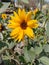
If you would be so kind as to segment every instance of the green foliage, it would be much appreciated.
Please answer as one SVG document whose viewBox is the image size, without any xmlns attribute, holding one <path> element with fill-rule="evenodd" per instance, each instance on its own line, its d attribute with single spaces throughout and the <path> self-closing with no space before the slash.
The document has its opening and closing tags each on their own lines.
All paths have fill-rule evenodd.
<svg viewBox="0 0 49 65">
<path fill-rule="evenodd" d="M 49 65 L 49 58 L 45 56 L 44 58 L 44 56 L 40 58 L 39 61 L 43 63 L 45 65 Z"/>
<path fill-rule="evenodd" d="M 9 60 L 5 60 L 4 63 L 6 65 L 15 65 L 14 62 L 11 61 L 11 63 Z"/>
<path fill-rule="evenodd" d="M 30 2 L 27 0 L 23 0 L 21 1 L 28 4 Z"/>
<path fill-rule="evenodd" d="M 47 22 L 46 27 L 46 33 L 48 37 L 49 35 L 49 22 Z"/>
<path fill-rule="evenodd" d="M 49 53 L 49 44 L 46 44 L 44 47 L 44 51 L 47 53 Z"/>
<path fill-rule="evenodd" d="M 3 3 L 3 5 L 0 9 L 0 13 L 3 13 L 5 10 L 6 12 L 6 10 L 10 4 L 11 3 Z M 1 3 L 0 5 L 1 7 Z"/>
<path fill-rule="evenodd" d="M 3 61 L 5 65 L 49 65 L 49 21 L 48 23 L 49 19 L 49 16 L 45 14 L 41 11 L 37 12 L 39 13 L 36 13 L 35 17 L 33 14 L 32 18 L 37 19 L 39 22 L 39 27 L 35 29 L 33 29 L 33 30 L 35 34 L 35 39 L 33 39 L 33 40 L 27 37 L 25 37 L 24 41 L 19 42 L 19 43 L 15 41 L 12 39 L 11 38 L 9 34 L 10 34 L 11 29 L 8 29 L 7 27 L 8 21 L 10 18 L 11 17 L 7 17 L 7 20 L 2 20 L 4 19 L 0 18 L 0 23 L 1 23 L 5 26 L 5 30 L 0 31 L 1 35 L 0 33 L 0 56 L 1 56 Z M 21 0 L 25 3 L 28 3 L 28 0 Z M 3 37 L 3 38 L 2 40 L 1 33 Z"/>
<path fill-rule="evenodd" d="M 0 2 L 0 9 L 3 5 L 2 2 Z"/>
<path fill-rule="evenodd" d="M 33 47 L 31 47 L 30 51 L 29 49 L 28 51 L 26 46 L 24 49 L 24 60 L 25 58 L 26 62 L 30 62 L 34 61 L 35 57 L 35 52 Z"/>
<path fill-rule="evenodd" d="M 37 55 L 41 53 L 43 49 L 42 45 L 40 44 L 39 46 L 35 46 L 35 52 Z"/>
</svg>

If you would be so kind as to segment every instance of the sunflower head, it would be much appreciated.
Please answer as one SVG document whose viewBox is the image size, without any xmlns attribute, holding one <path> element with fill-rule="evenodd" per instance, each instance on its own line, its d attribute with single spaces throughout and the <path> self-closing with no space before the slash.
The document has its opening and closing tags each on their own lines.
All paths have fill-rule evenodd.
<svg viewBox="0 0 49 65">
<path fill-rule="evenodd" d="M 35 28 L 39 27 L 38 26 L 38 21 L 37 20 L 33 20 L 31 19 L 32 11 L 30 11 L 26 13 L 24 9 L 20 10 L 22 9 L 18 9 L 18 13 L 17 14 L 14 10 L 14 14 L 15 15 L 11 16 L 11 20 L 9 20 L 9 22 L 8 27 L 12 29 L 12 32 L 10 34 L 11 37 L 17 41 L 18 40 L 19 41 L 23 40 L 25 35 L 26 35 L 30 38 L 33 39 L 35 37 L 34 33 L 32 29 Z"/>
<path fill-rule="evenodd" d="M 7 17 L 7 15 L 6 14 L 2 14 L 2 19 L 6 19 Z"/>
</svg>

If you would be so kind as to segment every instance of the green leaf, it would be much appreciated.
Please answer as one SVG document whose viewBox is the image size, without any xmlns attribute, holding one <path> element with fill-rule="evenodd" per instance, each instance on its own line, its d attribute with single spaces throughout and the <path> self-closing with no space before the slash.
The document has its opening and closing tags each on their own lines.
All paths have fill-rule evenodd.
<svg viewBox="0 0 49 65">
<path fill-rule="evenodd" d="M 30 2 L 27 0 L 22 0 L 23 2 L 28 4 Z"/>
<path fill-rule="evenodd" d="M 0 53 L 3 53 L 4 50 L 7 49 L 7 46 L 4 47 L 3 46 L 1 50 L 0 48 Z"/>
<path fill-rule="evenodd" d="M 33 47 L 31 47 L 31 48 L 28 52 L 29 55 L 32 62 L 34 61 L 35 57 L 35 51 Z"/>
<path fill-rule="evenodd" d="M 1 50 L 3 46 L 4 47 L 8 45 L 4 42 L 0 41 L 0 48 Z"/>
<path fill-rule="evenodd" d="M 49 58 L 44 56 L 40 58 L 39 61 L 43 63 L 45 65 L 49 65 Z"/>
<path fill-rule="evenodd" d="M 41 53 L 43 49 L 41 43 L 40 45 L 35 47 L 35 52 L 37 55 Z"/>
<path fill-rule="evenodd" d="M 39 65 L 44 65 L 40 63 Z"/>
<path fill-rule="evenodd" d="M 47 22 L 46 27 L 46 33 L 49 38 L 49 22 Z"/>
<path fill-rule="evenodd" d="M 11 60 L 5 60 L 4 63 L 4 65 L 17 65 L 13 63 L 15 61 L 11 62 L 9 61 Z"/>
<path fill-rule="evenodd" d="M 28 52 L 27 47 L 24 47 L 24 58 L 26 62 L 31 62 Z"/>
<path fill-rule="evenodd" d="M 49 52 L 49 44 L 46 44 L 44 47 L 44 51 L 47 52 Z"/>
<path fill-rule="evenodd" d="M 12 49 L 15 45 L 15 43 L 11 42 L 9 45 L 9 49 Z"/>
<path fill-rule="evenodd" d="M 3 5 L 2 2 L 0 2 L 0 9 Z"/>
<path fill-rule="evenodd" d="M 11 60 L 11 56 L 3 56 L 3 58 L 2 56 L 3 60 Z"/>
<path fill-rule="evenodd" d="M 24 60 L 25 58 L 26 62 L 30 62 L 34 61 L 35 57 L 35 52 L 33 47 L 31 47 L 30 51 L 29 49 L 28 51 L 26 46 L 24 49 Z"/>
<path fill-rule="evenodd" d="M 0 13 L 3 13 L 5 10 L 6 12 L 6 10 L 10 4 L 11 3 L 3 3 L 3 5 L 0 9 Z"/>
</svg>

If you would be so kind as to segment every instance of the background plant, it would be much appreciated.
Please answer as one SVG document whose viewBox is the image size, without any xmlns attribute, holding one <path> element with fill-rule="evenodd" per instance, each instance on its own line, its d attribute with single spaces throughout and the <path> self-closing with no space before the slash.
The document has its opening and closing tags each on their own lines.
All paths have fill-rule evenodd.
<svg viewBox="0 0 49 65">
<path fill-rule="evenodd" d="M 31 38 L 25 37 L 24 42 L 22 40 L 20 43 L 16 42 L 12 39 L 11 38 L 9 35 L 10 31 L 11 30 L 7 28 L 8 21 L 10 18 L 10 14 L 4 21 L 1 16 L 0 18 L 0 23 L 3 25 L 1 26 L 5 28 L 1 30 L 0 33 L 0 55 L 1 63 L 3 63 L 5 65 L 49 65 L 49 10 L 47 10 L 45 14 L 43 11 L 40 11 L 36 12 L 36 15 L 32 15 L 32 18 L 37 19 L 39 21 L 39 25 L 40 25 L 38 28 L 34 29 L 34 32 L 36 36 L 34 40 L 29 39 Z M 17 9 L 16 10 L 17 12 Z"/>
</svg>

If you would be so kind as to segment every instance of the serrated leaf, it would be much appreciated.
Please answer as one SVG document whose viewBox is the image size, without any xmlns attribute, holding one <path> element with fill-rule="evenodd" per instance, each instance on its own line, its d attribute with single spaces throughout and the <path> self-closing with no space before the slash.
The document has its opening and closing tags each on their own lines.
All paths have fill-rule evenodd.
<svg viewBox="0 0 49 65">
<path fill-rule="evenodd" d="M 34 62 L 35 56 L 36 55 L 35 52 L 34 48 L 32 46 L 31 48 L 28 52 L 29 55 L 32 62 Z"/>
<path fill-rule="evenodd" d="M 24 58 L 26 61 L 27 62 L 33 62 L 35 58 L 35 52 L 33 48 L 33 47 L 29 50 L 28 51 L 26 46 L 24 49 Z"/>
<path fill-rule="evenodd" d="M 44 56 L 39 59 L 40 61 L 41 62 L 45 65 L 49 65 L 49 58 Z"/>
<path fill-rule="evenodd" d="M 3 58 L 2 56 L 3 60 L 10 60 L 11 58 L 11 56 L 3 56 Z"/>
<path fill-rule="evenodd" d="M 35 48 L 35 52 L 36 54 L 40 54 L 42 52 L 42 48 L 43 50 L 41 43 L 40 46 L 36 46 Z"/>
<path fill-rule="evenodd" d="M 9 45 L 9 49 L 12 49 L 15 45 L 15 43 L 11 42 Z"/>
<path fill-rule="evenodd" d="M 46 44 L 44 47 L 44 51 L 47 52 L 49 52 L 49 44 Z"/>
<path fill-rule="evenodd" d="M 0 49 L 0 55 L 6 48 L 7 50 L 7 46 L 3 47 L 2 47 L 1 51 Z"/>
<path fill-rule="evenodd" d="M 27 49 L 27 47 L 25 47 L 24 50 L 24 58 L 26 62 L 31 62 Z"/>
</svg>

